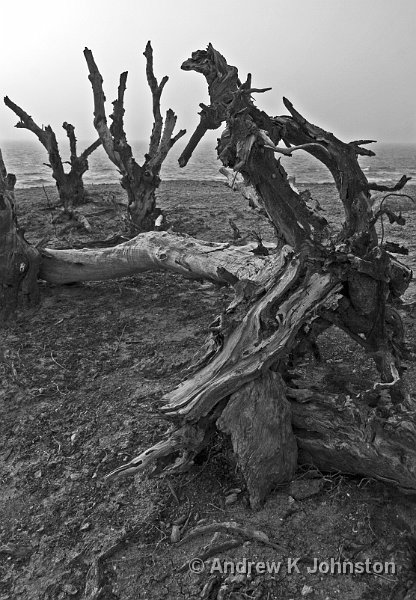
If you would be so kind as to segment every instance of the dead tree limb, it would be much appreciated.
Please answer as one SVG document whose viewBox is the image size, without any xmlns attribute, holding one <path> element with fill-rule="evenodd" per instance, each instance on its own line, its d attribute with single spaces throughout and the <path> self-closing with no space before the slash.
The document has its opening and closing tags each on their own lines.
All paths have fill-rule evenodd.
<svg viewBox="0 0 416 600">
<path fill-rule="evenodd" d="M 118 169 L 121 175 L 121 185 L 126 190 L 128 197 L 128 213 L 133 233 L 137 233 L 154 229 L 155 220 L 161 212 L 156 207 L 156 191 L 160 183 L 160 173 L 161 167 L 168 153 L 177 140 L 185 134 L 185 130 L 180 130 L 177 134 L 173 135 L 177 117 L 171 109 L 167 111 L 164 123 L 160 112 L 160 100 L 163 89 L 168 79 L 167 75 L 158 83 L 153 71 L 153 51 L 149 41 L 144 52 L 146 60 L 146 73 L 149 86 L 152 94 L 154 122 L 149 145 L 149 150 L 145 157 L 144 163 L 140 166 L 135 160 L 124 129 L 124 98 L 127 80 L 127 72 L 121 73 L 117 99 L 113 102 L 112 125 L 108 127 L 105 106 L 105 97 L 103 89 L 103 80 L 90 49 L 85 48 L 84 53 L 89 72 L 89 79 L 92 86 L 94 101 L 94 125 L 97 131 L 108 156 Z"/>
<path fill-rule="evenodd" d="M 24 238 L 23 231 L 18 227 L 15 209 L 14 190 L 16 179 L 13 174 L 8 174 L 0 150 L 0 323 L 5 323 L 13 316 L 18 304 L 19 291 L 22 291 L 24 305 L 35 305 L 39 300 L 39 292 L 37 284 L 37 278 L 40 260 L 39 254 L 35 248 L 28 244 Z"/>
<path fill-rule="evenodd" d="M 85 202 L 85 191 L 82 177 L 89 167 L 88 162 L 88 158 L 94 150 L 98 148 L 101 144 L 101 139 L 97 140 L 86 149 L 79 156 L 77 153 L 77 142 L 74 130 L 74 126 L 66 122 L 62 123 L 69 140 L 70 150 L 69 172 L 65 172 L 58 145 L 55 133 L 49 125 L 45 127 L 39 127 L 30 115 L 13 102 L 6 96 L 3 102 L 19 117 L 20 121 L 16 124 L 16 128 L 23 128 L 33 132 L 45 148 L 48 154 L 49 161 L 48 165 L 52 171 L 52 175 L 56 182 L 59 196 L 66 212 L 71 212 L 73 207 L 81 204 Z"/>
<path fill-rule="evenodd" d="M 202 138 L 209 129 L 214 130 L 219 128 L 226 117 L 227 108 L 232 99 L 233 92 L 237 90 L 240 84 L 237 68 L 228 64 L 223 56 L 209 44 L 206 50 L 200 50 L 193 52 L 191 57 L 182 63 L 181 69 L 188 71 L 192 70 L 203 74 L 207 81 L 210 100 L 210 106 L 201 103 L 200 122 L 187 145 L 183 151 L 179 159 L 180 168 L 186 166 L 196 147 Z"/>
<path fill-rule="evenodd" d="M 220 285 L 228 285 L 246 281 L 257 282 L 260 273 L 262 279 L 273 271 L 284 258 L 287 250 L 283 249 L 279 255 L 267 256 L 257 256 L 252 252 L 256 244 L 252 243 L 245 246 L 234 247 L 227 243 L 220 244 L 200 241 L 190 237 L 164 232 L 146 232 L 129 241 L 110 248 L 71 250 L 56 250 L 48 248 L 43 249 L 40 277 L 52 283 L 61 284 L 79 281 L 98 281 L 124 277 L 151 270 L 170 270 L 191 279 L 207 280 Z"/>
</svg>

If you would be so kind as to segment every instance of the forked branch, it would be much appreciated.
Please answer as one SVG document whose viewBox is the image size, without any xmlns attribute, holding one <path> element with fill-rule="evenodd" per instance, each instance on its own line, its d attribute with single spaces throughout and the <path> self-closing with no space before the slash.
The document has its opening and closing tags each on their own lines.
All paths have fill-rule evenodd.
<svg viewBox="0 0 416 600">
<path fill-rule="evenodd" d="M 167 111 L 164 127 L 160 109 L 160 100 L 163 89 L 168 79 L 166 75 L 159 85 L 153 71 L 153 51 L 149 41 L 145 50 L 147 80 L 152 94 L 154 123 L 149 145 L 149 151 L 145 156 L 144 164 L 139 165 L 134 158 L 132 149 L 128 142 L 124 127 L 124 97 L 126 89 L 127 72 L 121 73 L 117 98 L 113 103 L 112 124 L 108 128 L 105 107 L 105 97 L 103 89 L 103 80 L 90 49 L 85 48 L 84 53 L 89 72 L 89 79 L 92 85 L 94 101 L 94 124 L 109 158 L 117 167 L 122 176 L 121 184 L 127 192 L 128 198 L 128 211 L 132 232 L 136 233 L 153 229 L 157 215 L 155 192 L 160 183 L 160 169 L 169 151 L 179 138 L 185 134 L 184 130 L 179 131 L 174 137 L 173 132 L 176 122 L 176 116 L 171 109 Z"/>
</svg>

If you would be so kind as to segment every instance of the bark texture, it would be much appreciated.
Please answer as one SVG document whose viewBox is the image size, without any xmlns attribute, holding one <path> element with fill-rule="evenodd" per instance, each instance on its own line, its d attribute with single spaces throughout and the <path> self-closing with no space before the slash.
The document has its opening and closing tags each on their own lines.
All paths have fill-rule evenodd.
<svg viewBox="0 0 416 600">
<path fill-rule="evenodd" d="M 163 89 L 168 79 L 167 75 L 158 83 L 153 70 L 153 51 L 149 41 L 144 52 L 146 60 L 146 72 L 148 84 L 152 93 L 154 122 L 149 145 L 149 149 L 143 164 L 139 165 L 135 159 L 124 129 L 124 99 L 128 73 L 124 72 L 120 76 L 117 99 L 113 103 L 113 112 L 110 116 L 112 123 L 108 126 L 105 108 L 105 97 L 103 89 L 103 79 L 96 64 L 91 50 L 85 47 L 84 54 L 89 72 L 89 79 L 92 86 L 94 101 L 94 124 L 104 148 L 108 156 L 118 169 L 121 175 L 121 185 L 126 190 L 128 197 L 128 211 L 132 232 L 137 233 L 154 229 L 155 221 L 160 214 L 160 210 L 156 208 L 156 191 L 160 183 L 160 172 L 162 164 L 173 145 L 185 134 L 185 130 L 181 130 L 173 136 L 177 118 L 172 109 L 168 109 L 164 122 L 161 114 L 160 105 L 160 100 Z"/>
<path fill-rule="evenodd" d="M 101 144 L 101 139 L 97 140 L 87 148 L 79 155 L 77 152 L 77 142 L 75 134 L 74 126 L 66 122 L 62 123 L 69 141 L 70 149 L 70 168 L 69 172 L 65 172 L 64 166 L 60 154 L 58 144 L 55 133 L 49 125 L 45 127 L 39 127 L 31 116 L 6 96 L 3 102 L 21 119 L 15 127 L 27 129 L 34 133 L 45 148 L 48 154 L 49 161 L 48 165 L 52 171 L 52 175 L 56 182 L 59 196 L 66 212 L 71 213 L 73 207 L 81 204 L 85 202 L 85 191 L 82 177 L 89 167 L 88 162 L 88 158 L 94 150 L 98 148 Z"/>
<path fill-rule="evenodd" d="M 191 279 L 207 280 L 222 285 L 228 285 L 240 282 L 259 282 L 276 268 L 284 255 L 284 250 L 280 256 L 256 256 L 253 252 L 256 244 L 234 247 L 227 243 L 224 244 L 200 241 L 191 237 L 163 232 L 146 232 L 127 242 L 111 248 L 72 250 L 56 250 L 48 248 L 43 249 L 40 277 L 55 284 L 61 284 L 79 281 L 98 281 L 130 276 L 142 272 L 152 270 L 170 270 Z"/>
<path fill-rule="evenodd" d="M 19 229 L 15 210 L 14 189 L 16 179 L 13 174 L 8 174 L 0 150 L 0 324 L 5 324 L 13 315 L 18 305 L 19 291 L 22 291 L 24 305 L 35 305 L 39 300 L 39 292 L 37 284 L 37 278 L 40 260 L 40 256 L 36 249 L 29 245 L 24 238 L 23 231 Z"/>
</svg>

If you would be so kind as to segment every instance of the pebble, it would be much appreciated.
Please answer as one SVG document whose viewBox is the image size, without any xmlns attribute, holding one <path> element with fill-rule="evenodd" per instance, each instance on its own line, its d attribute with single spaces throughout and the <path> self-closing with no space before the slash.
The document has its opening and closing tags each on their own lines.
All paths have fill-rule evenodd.
<svg viewBox="0 0 416 600">
<path fill-rule="evenodd" d="M 65 584 L 63 587 L 63 591 L 67 594 L 71 595 L 75 595 L 78 593 L 78 589 L 74 586 L 70 584 Z"/>
<path fill-rule="evenodd" d="M 312 496 L 319 493 L 322 489 L 324 483 L 322 479 L 310 479 L 306 480 L 296 480 L 291 483 L 289 490 L 290 495 L 296 500 L 303 500 Z"/>
<path fill-rule="evenodd" d="M 237 501 L 238 497 L 236 493 L 232 493 L 234 494 L 231 494 L 225 498 L 225 505 L 228 506 L 235 503 Z"/>
<path fill-rule="evenodd" d="M 301 595 L 304 596 L 311 594 L 313 592 L 313 588 L 311 586 L 305 585 L 304 585 L 301 591 Z"/>
<path fill-rule="evenodd" d="M 174 525 L 172 526 L 171 535 L 171 543 L 175 543 L 179 542 L 181 535 L 180 531 L 180 527 L 178 525 Z"/>
</svg>

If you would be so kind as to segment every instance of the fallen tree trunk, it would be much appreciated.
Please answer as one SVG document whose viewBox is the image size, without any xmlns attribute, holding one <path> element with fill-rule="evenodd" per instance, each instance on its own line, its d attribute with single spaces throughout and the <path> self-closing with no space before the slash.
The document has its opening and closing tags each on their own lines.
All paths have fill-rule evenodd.
<svg viewBox="0 0 416 600">
<path fill-rule="evenodd" d="M 131 276 L 149 270 L 168 270 L 192 279 L 208 280 L 221 285 L 234 285 L 240 281 L 260 282 L 281 265 L 290 249 L 284 249 L 276 255 L 262 256 L 253 254 L 256 244 L 252 243 L 245 246 L 233 247 L 226 243 L 221 244 L 202 241 L 186 236 L 164 232 L 146 232 L 127 242 L 111 248 L 71 250 L 57 250 L 46 248 L 42 250 L 42 262 L 39 277 L 53 283 L 60 284 L 83 281 L 99 281 Z"/>
</svg>

